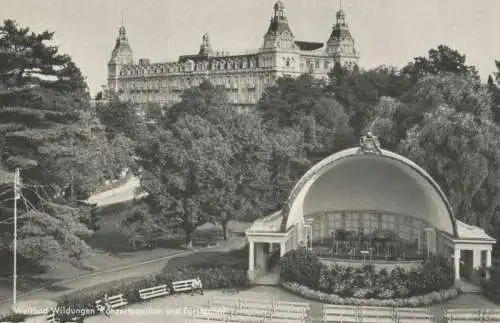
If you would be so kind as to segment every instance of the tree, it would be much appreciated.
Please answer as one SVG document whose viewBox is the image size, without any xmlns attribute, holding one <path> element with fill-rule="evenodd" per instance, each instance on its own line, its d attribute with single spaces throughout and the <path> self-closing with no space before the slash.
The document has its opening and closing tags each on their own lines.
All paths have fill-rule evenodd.
<svg viewBox="0 0 500 323">
<path fill-rule="evenodd" d="M 349 118 L 343 107 L 336 101 L 334 97 L 325 91 L 327 84 L 323 81 L 314 79 L 311 75 L 305 74 L 296 79 L 289 77 L 279 78 L 275 86 L 268 87 L 256 108 L 262 118 L 267 129 L 279 128 L 283 129 L 292 128 L 301 133 L 304 141 L 303 147 L 308 158 L 314 162 L 323 158 L 335 151 L 348 145 L 352 138 L 352 131 L 348 124 Z"/>
<path fill-rule="evenodd" d="M 286 76 L 278 79 L 275 85 L 267 88 L 258 104 L 256 108 L 259 112 L 265 124 L 272 128 L 276 126 L 284 128 L 296 126 L 302 123 L 304 116 L 311 114 L 318 100 L 326 96 L 324 90 L 325 82 L 315 79 L 309 74 L 304 74 L 296 78 Z"/>
<path fill-rule="evenodd" d="M 21 256 L 36 263 L 42 259 L 35 255 L 36 243 L 45 243 L 39 247 L 41 256 L 46 260 L 51 259 L 47 254 L 51 252 L 60 259 L 64 258 L 78 260 L 87 248 L 84 241 L 90 232 L 84 228 L 91 224 L 90 210 L 86 207 L 78 206 L 77 199 L 86 196 L 92 188 L 104 180 L 104 174 L 114 171 L 109 159 L 104 160 L 102 152 L 115 157 L 112 147 L 108 146 L 99 123 L 89 111 L 89 97 L 88 88 L 80 71 L 68 55 L 59 55 L 56 46 L 47 45 L 52 39 L 53 33 L 45 32 L 38 34 L 30 32 L 29 28 L 20 28 L 13 20 L 6 20 L 0 28 L 0 89 L 4 90 L 0 96 L 0 164 L 9 172 L 20 167 L 23 184 L 23 206 L 18 210 L 22 220 L 19 227 L 20 237 L 19 243 Z M 0 195 L 9 197 L 1 201 L 0 220 L 4 225 L 0 234 L 4 252 L 10 252 L 12 245 L 12 196 L 7 187 Z"/>
<path fill-rule="evenodd" d="M 459 111 L 444 104 L 436 109 L 425 114 L 423 120 L 409 130 L 406 137 L 401 143 L 400 151 L 428 171 L 438 182 L 449 198 L 456 216 L 461 220 L 471 224 L 480 225 L 484 227 L 491 225 L 500 204 L 499 168 L 500 164 L 499 141 L 500 128 L 489 120 L 480 118 L 469 112 Z"/>
<path fill-rule="evenodd" d="M 162 122 L 167 125 L 175 123 L 177 119 L 187 114 L 194 116 L 199 116 L 205 118 L 212 123 L 216 124 L 218 119 L 222 117 L 226 109 L 229 107 L 227 91 L 221 86 L 215 86 L 210 82 L 205 80 L 198 86 L 186 89 L 181 96 L 181 102 L 169 108 L 166 112 Z"/>
<path fill-rule="evenodd" d="M 497 72 L 493 74 L 495 75 L 495 81 L 491 75 L 490 74 L 487 81 L 488 89 L 492 98 L 493 103 L 492 106 L 492 114 L 494 121 L 498 124 L 500 124 L 500 89 L 498 86 L 498 82 L 500 79 L 500 61 L 495 61 L 495 66 L 496 64 Z"/>
<path fill-rule="evenodd" d="M 412 118 L 409 118 L 410 107 L 396 98 L 383 96 L 374 108 L 370 117 L 371 120 L 364 130 L 365 133 L 369 131 L 377 134 L 381 142 L 382 146 L 390 150 L 396 150 L 401 140 L 405 138 L 408 128 L 411 127 Z"/>
<path fill-rule="evenodd" d="M 99 108 L 97 114 L 101 123 L 104 125 L 109 138 L 112 139 L 119 134 L 123 135 L 134 141 L 139 141 L 145 130 L 144 119 L 139 114 L 139 109 L 130 102 L 122 102 L 115 98 L 108 103 Z"/>
<path fill-rule="evenodd" d="M 155 103 L 150 103 L 146 106 L 145 113 L 145 119 L 149 122 L 156 122 L 162 119 L 163 115 L 164 115 L 165 107 Z"/>
<path fill-rule="evenodd" d="M 491 118 L 491 98 L 488 92 L 488 88 L 473 77 L 454 74 L 452 73 L 440 73 L 442 74 L 430 76 L 423 78 L 406 94 L 401 97 L 402 101 L 412 105 L 416 113 L 421 116 L 426 112 L 445 104 L 459 112 L 471 113 L 478 117 L 489 119 Z"/>
<path fill-rule="evenodd" d="M 265 199 L 269 182 L 269 172 L 268 167 L 270 156 L 270 145 L 267 134 L 262 125 L 260 118 L 252 114 L 240 114 L 236 111 L 227 109 L 224 114 L 224 122 L 217 125 L 222 126 L 227 130 L 224 134 L 224 140 L 229 144 L 230 152 L 229 166 L 224 169 L 223 177 L 224 181 L 218 188 L 214 187 L 209 193 L 212 197 L 207 207 L 209 213 L 216 215 L 216 222 L 221 224 L 225 240 L 228 238 L 227 229 L 229 221 L 237 219 L 258 217 L 266 211 L 267 204 Z"/>
<path fill-rule="evenodd" d="M 379 102 L 380 98 L 385 96 L 398 97 L 407 91 L 410 87 L 408 78 L 400 73 L 394 67 L 380 66 L 374 69 L 353 71 L 344 69 L 338 64 L 330 75 L 330 81 L 328 90 L 344 108 L 349 117 L 349 124 L 351 127 L 354 135 L 350 143 L 354 145 L 354 138 L 359 138 L 363 131 L 368 125 L 373 114 L 372 108 Z"/>
<path fill-rule="evenodd" d="M 284 128 L 273 131 L 269 131 L 268 136 L 271 143 L 271 157 L 269 163 L 269 170 L 270 174 L 269 181 L 269 189 L 265 201 L 267 201 L 267 213 L 280 208 L 283 202 L 287 199 L 290 192 L 297 181 L 311 166 L 311 162 L 307 157 L 305 151 L 303 133 L 291 128 Z"/>
<path fill-rule="evenodd" d="M 467 76 L 479 79 L 478 73 L 475 67 L 466 65 L 466 56 L 451 48 L 445 45 L 440 45 L 435 49 L 430 49 L 427 57 L 415 57 L 413 62 L 408 63 L 402 70 L 403 74 L 407 75 L 415 82 L 424 77 L 431 75 L 437 75 L 443 73 L 451 73 L 459 75 Z"/>
<path fill-rule="evenodd" d="M 68 133 L 65 140 L 58 143 L 47 143 L 43 147 L 39 147 L 39 151 L 43 152 L 38 162 L 44 171 L 41 175 L 42 182 L 51 183 L 63 189 L 62 194 L 72 199 L 84 200 L 101 185 L 104 180 L 117 178 L 123 169 L 134 165 L 134 148 L 132 140 L 120 134 L 108 140 L 103 126 L 88 113 L 83 113 L 80 128 L 74 125 Z"/>
<path fill-rule="evenodd" d="M 231 151 L 230 147 L 218 130 L 209 122 L 198 116 L 183 115 L 167 129 L 159 128 L 144 145 L 139 154 L 144 171 L 141 182 L 144 190 L 149 194 L 144 200 L 150 208 L 153 219 L 149 222 L 156 223 L 156 227 L 166 231 L 181 227 L 186 235 L 186 245 L 191 246 L 191 234 L 197 227 L 209 222 L 217 222 L 217 216 L 207 210 L 207 206 L 212 204 L 212 192 L 221 189 L 225 181 L 225 171 L 229 166 Z"/>
<path fill-rule="evenodd" d="M 153 139 L 145 140 L 151 144 L 140 149 L 141 163 L 144 168 L 143 186 L 150 196 L 145 200 L 151 208 L 151 217 L 137 217 L 139 222 L 143 221 L 150 230 L 165 229 L 179 227 L 186 233 L 186 244 L 190 244 L 190 235 L 195 228 L 208 222 L 221 225 L 226 239 L 228 221 L 259 213 L 260 206 L 267 204 L 261 201 L 266 192 L 268 149 L 266 133 L 262 128 L 260 118 L 251 114 L 240 114 L 228 104 L 225 90 L 208 82 L 204 82 L 198 86 L 185 91 L 181 102 L 166 111 L 165 115 L 159 118 L 157 130 L 153 132 Z M 171 174 L 170 178 L 159 176 L 166 173 Z M 157 158 L 163 161 L 159 168 Z"/>
</svg>

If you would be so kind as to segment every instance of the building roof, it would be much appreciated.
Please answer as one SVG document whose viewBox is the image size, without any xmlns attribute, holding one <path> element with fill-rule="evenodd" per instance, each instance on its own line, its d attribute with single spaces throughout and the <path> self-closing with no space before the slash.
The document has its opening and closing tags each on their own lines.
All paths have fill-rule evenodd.
<svg viewBox="0 0 500 323">
<path fill-rule="evenodd" d="M 348 28 L 337 26 L 335 26 L 330 36 L 330 39 L 335 38 L 335 39 L 348 38 L 352 38 L 351 34 Z"/>
<path fill-rule="evenodd" d="M 324 45 L 324 43 L 317 42 L 299 41 L 295 41 L 295 43 L 299 48 L 300 50 L 305 51 L 311 51 L 319 49 L 323 47 Z"/>
<path fill-rule="evenodd" d="M 132 50 L 129 43 L 128 44 L 128 40 L 126 32 L 125 27 L 122 25 L 119 30 L 119 35 L 116 40 L 115 46 L 112 52 L 110 62 L 115 62 L 120 53 L 124 53 L 131 54 Z"/>
<path fill-rule="evenodd" d="M 248 231 L 267 232 L 281 232 L 280 228 L 281 226 L 282 219 L 282 215 L 281 211 L 277 211 L 277 212 L 263 218 L 257 219 L 248 230 Z"/>
<path fill-rule="evenodd" d="M 462 239 L 473 240 L 482 240 L 495 241 L 495 239 L 488 235 L 482 228 L 475 226 L 466 224 L 466 223 L 457 220 L 456 223 L 457 224 L 458 238 Z"/>
<path fill-rule="evenodd" d="M 266 36 L 269 35 L 278 35 L 287 32 L 291 34 L 293 34 L 291 30 L 287 21 L 283 19 L 279 19 L 276 17 L 271 20 Z"/>
</svg>

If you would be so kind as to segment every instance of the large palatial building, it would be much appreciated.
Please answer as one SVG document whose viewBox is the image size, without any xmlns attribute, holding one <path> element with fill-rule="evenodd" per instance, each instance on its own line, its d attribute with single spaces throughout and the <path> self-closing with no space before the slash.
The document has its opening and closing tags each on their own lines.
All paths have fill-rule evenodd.
<svg viewBox="0 0 500 323">
<path fill-rule="evenodd" d="M 274 6 L 274 13 L 272 17 L 261 48 L 244 54 L 232 55 L 215 51 L 212 47 L 208 34 L 204 34 L 198 54 L 180 56 L 177 62 L 150 63 L 149 59 L 140 59 L 135 63 L 124 25 L 119 30 L 119 34 L 108 65 L 108 83 L 105 93 L 115 93 L 122 100 L 140 104 L 151 102 L 168 105 L 178 102 L 183 91 L 187 88 L 200 84 L 206 78 L 214 84 L 224 86 L 228 91 L 229 98 L 232 103 L 242 107 L 254 104 L 259 100 L 265 88 L 273 83 L 280 76 L 289 75 L 295 77 L 307 72 L 317 77 L 325 77 L 337 62 L 347 67 L 358 63 L 359 56 L 346 22 L 346 15 L 342 9 L 337 12 L 335 24 L 328 40 L 324 43 L 296 41 L 285 15 L 283 2 L 279 1 Z"/>
</svg>

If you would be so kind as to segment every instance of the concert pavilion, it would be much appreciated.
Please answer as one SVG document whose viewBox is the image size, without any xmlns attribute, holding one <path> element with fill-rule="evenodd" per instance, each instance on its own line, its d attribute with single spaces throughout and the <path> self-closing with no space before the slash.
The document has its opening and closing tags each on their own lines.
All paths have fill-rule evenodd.
<svg viewBox="0 0 500 323">
<path fill-rule="evenodd" d="M 325 253 L 325 257 L 336 260 L 385 262 L 422 261 L 431 254 L 439 254 L 454 262 L 456 281 L 463 278 L 472 279 L 478 267 L 491 265 L 491 250 L 496 241 L 479 227 L 468 225 L 455 219 L 448 200 L 434 179 L 423 169 L 405 157 L 380 148 L 377 138 L 369 133 L 361 139 L 360 146 L 335 153 L 316 164 L 297 182 L 282 210 L 256 221 L 246 232 L 249 243 L 249 263 L 248 276 L 251 281 L 257 283 L 270 271 L 277 272 L 276 266 L 269 261 L 274 253 L 278 258 L 302 245 Z"/>
</svg>

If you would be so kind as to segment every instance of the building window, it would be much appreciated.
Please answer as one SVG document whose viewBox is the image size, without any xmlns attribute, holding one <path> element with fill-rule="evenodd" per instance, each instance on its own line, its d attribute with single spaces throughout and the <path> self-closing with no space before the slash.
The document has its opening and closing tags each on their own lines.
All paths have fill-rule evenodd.
<svg viewBox="0 0 500 323">
<path fill-rule="evenodd" d="M 320 61 L 318 60 L 316 60 L 315 64 L 315 68 L 318 69 L 320 68 Z"/>
<path fill-rule="evenodd" d="M 328 61 L 324 61 L 324 69 L 328 69 L 329 68 L 329 64 Z"/>
</svg>

